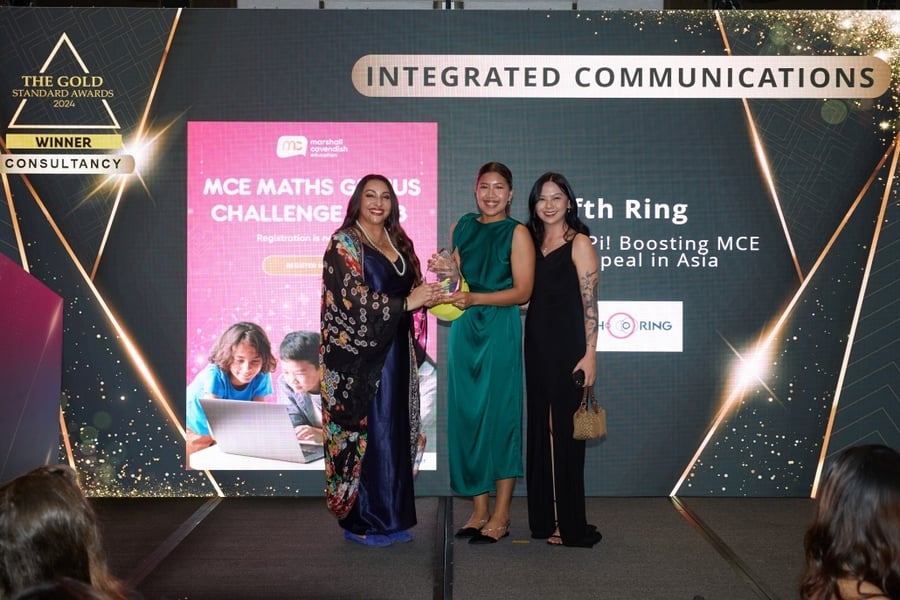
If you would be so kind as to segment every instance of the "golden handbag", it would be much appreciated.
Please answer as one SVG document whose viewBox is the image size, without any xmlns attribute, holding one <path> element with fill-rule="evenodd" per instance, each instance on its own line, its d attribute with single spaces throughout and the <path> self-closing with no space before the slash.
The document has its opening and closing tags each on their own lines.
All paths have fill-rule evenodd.
<svg viewBox="0 0 900 600">
<path fill-rule="evenodd" d="M 583 393 L 581 404 L 573 416 L 573 423 L 574 427 L 573 434 L 573 439 L 583 440 L 596 439 L 605 436 L 607 432 L 606 417 L 605 411 L 596 401 L 592 387 L 585 387 Z"/>
</svg>

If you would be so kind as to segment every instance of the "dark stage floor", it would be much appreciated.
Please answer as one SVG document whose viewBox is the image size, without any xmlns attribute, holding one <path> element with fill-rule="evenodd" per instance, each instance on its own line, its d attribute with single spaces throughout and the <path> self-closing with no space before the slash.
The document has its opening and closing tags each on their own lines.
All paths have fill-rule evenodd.
<svg viewBox="0 0 900 600">
<path fill-rule="evenodd" d="M 196 599 L 454 599 L 458 600 L 518 598 L 610 599 L 717 600 L 794 599 L 802 566 L 802 535 L 812 513 L 811 499 L 666 498 L 588 498 L 588 516 L 605 538 L 593 549 L 555 547 L 529 537 L 524 497 L 514 498 L 511 535 L 494 545 L 472 546 L 451 536 L 469 515 L 469 503 L 461 498 L 418 498 L 418 524 L 413 542 L 375 549 L 348 542 L 320 498 L 256 498 L 92 499 L 104 526 L 105 541 L 115 574 L 131 582 L 145 600 Z"/>
</svg>

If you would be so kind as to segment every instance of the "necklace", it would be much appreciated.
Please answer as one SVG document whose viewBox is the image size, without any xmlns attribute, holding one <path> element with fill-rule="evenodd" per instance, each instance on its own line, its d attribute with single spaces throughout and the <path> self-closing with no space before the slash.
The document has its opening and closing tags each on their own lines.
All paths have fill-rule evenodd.
<svg viewBox="0 0 900 600">
<path fill-rule="evenodd" d="M 356 219 L 356 225 L 362 232 L 369 244 L 385 257 L 392 266 L 397 275 L 402 277 L 406 271 L 406 263 L 401 253 L 397 249 L 393 243 L 385 228 L 383 227 L 384 234 L 390 246 L 399 258 L 400 268 L 398 269 L 396 262 L 392 261 L 381 251 L 379 247 L 372 239 L 361 224 Z"/>
<path fill-rule="evenodd" d="M 560 247 L 562 244 L 554 242 L 552 245 L 548 243 L 542 246 L 541 250 L 543 255 L 546 256 L 552 251 Z"/>
<path fill-rule="evenodd" d="M 545 238 L 543 245 L 542 243 L 541 251 L 544 256 L 546 256 L 551 252 L 564 245 L 567 241 L 566 237 L 568 232 L 568 227 L 564 227 L 562 235 L 558 240 L 552 240 Z"/>
</svg>

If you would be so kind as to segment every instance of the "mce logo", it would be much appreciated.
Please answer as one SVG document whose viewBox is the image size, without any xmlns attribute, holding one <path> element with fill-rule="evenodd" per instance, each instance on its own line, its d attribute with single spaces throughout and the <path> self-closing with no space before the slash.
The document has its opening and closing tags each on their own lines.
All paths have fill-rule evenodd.
<svg viewBox="0 0 900 600">
<path fill-rule="evenodd" d="M 308 139 L 304 136 L 292 135 L 294 136 L 280 136 L 277 141 L 276 153 L 279 158 L 289 158 L 295 156 L 307 155 Z"/>
</svg>

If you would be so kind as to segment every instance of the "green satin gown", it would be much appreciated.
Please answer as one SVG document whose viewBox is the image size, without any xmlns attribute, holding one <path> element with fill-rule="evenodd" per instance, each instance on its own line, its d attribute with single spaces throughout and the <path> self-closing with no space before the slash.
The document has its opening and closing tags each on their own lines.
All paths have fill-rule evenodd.
<svg viewBox="0 0 900 600">
<path fill-rule="evenodd" d="M 522 326 L 519 305 L 502 307 L 475 305 L 465 310 L 464 314 L 452 323 L 449 335 L 448 392 L 448 444 L 451 487 L 458 494 L 472 496 L 495 490 L 496 480 L 523 476 L 521 443 L 523 402 Z M 463 215 L 454 229 L 452 245 L 459 251 L 461 270 L 472 292 L 488 292 L 511 288 L 513 281 L 510 259 L 513 233 L 518 221 L 508 217 L 502 221 L 483 224 L 477 221 L 477 213 Z"/>
</svg>

